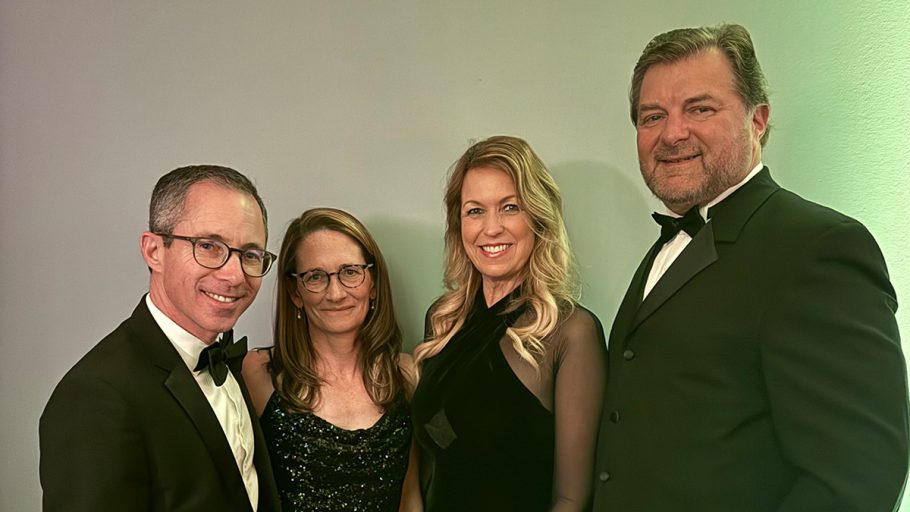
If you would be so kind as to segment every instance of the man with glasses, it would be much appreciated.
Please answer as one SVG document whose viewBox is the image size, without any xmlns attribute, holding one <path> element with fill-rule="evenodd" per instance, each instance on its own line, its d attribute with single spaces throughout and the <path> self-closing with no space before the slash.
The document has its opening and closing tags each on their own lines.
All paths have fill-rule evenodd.
<svg viewBox="0 0 910 512">
<path fill-rule="evenodd" d="M 267 212 L 255 187 L 244 175 L 225 167 L 206 165 L 179 168 L 160 178 L 151 196 L 149 230 L 140 235 L 141 253 L 151 273 L 149 293 L 142 298 L 132 315 L 88 353 L 66 374 L 52 395 L 40 420 L 40 469 L 44 511 L 120 511 L 125 510 L 186 511 L 277 511 L 278 499 L 266 449 L 239 370 L 246 348 L 246 338 L 233 343 L 232 328 L 240 316 L 251 304 L 276 256 L 267 251 Z"/>
</svg>

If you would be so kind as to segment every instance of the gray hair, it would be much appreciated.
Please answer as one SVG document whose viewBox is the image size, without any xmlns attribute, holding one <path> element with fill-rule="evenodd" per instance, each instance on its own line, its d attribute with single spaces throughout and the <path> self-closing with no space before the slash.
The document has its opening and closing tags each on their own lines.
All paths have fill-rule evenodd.
<svg viewBox="0 0 910 512">
<path fill-rule="evenodd" d="M 171 233 L 183 214 L 187 192 L 192 185 L 201 182 L 210 182 L 251 196 L 256 200 L 262 215 L 266 233 L 268 236 L 268 222 L 266 208 L 254 184 L 245 176 L 236 170 L 226 167 L 214 165 L 195 165 L 177 168 L 161 177 L 158 181 L 152 193 L 149 209 L 149 231 L 156 233 Z M 167 239 L 164 243 L 168 244 L 172 241 Z"/>
</svg>

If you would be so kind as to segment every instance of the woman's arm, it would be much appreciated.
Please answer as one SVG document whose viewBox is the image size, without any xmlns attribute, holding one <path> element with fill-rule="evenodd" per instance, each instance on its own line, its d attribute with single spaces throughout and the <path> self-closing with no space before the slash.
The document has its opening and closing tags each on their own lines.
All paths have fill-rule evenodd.
<svg viewBox="0 0 910 512">
<path fill-rule="evenodd" d="M 402 489 L 399 512 L 423 512 L 423 507 L 421 492 L 420 493 L 417 444 L 412 437 L 409 455 L 409 462 Z M 399 365 L 407 382 L 408 388 L 408 397 L 412 395 L 417 383 L 417 379 L 414 364 L 414 360 L 410 354 L 402 353 L 399 357 Z"/>
<path fill-rule="evenodd" d="M 570 512 L 590 510 L 593 491 L 594 466 L 607 371 L 606 347 L 601 326 L 596 317 L 579 306 L 564 325 L 554 367 L 556 372 L 555 381 L 554 410 L 556 427 L 553 500 L 552 512 Z"/>
<path fill-rule="evenodd" d="M 274 390 L 271 378 L 268 369 L 268 364 L 271 358 L 271 348 L 261 348 L 249 351 L 244 359 L 242 367 L 242 376 L 249 392 L 255 410 L 258 417 L 261 417 L 266 405 Z"/>
<path fill-rule="evenodd" d="M 403 484 L 399 512 L 423 512 L 423 507 L 422 498 L 420 490 L 418 460 L 417 452 L 418 448 L 416 442 L 412 439 L 410 450 L 408 469 Z"/>
</svg>

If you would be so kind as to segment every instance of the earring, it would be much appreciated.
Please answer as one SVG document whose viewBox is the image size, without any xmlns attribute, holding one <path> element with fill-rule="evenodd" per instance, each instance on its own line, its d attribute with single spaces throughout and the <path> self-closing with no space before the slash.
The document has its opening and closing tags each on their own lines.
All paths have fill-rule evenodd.
<svg viewBox="0 0 910 512">
<path fill-rule="evenodd" d="M 302 318 L 301 311 L 300 309 L 297 309 L 296 316 L 299 321 Z"/>
<path fill-rule="evenodd" d="M 375 299 L 371 299 L 370 302 L 370 308 L 368 309 L 372 310 L 370 311 L 375 310 Z"/>
</svg>

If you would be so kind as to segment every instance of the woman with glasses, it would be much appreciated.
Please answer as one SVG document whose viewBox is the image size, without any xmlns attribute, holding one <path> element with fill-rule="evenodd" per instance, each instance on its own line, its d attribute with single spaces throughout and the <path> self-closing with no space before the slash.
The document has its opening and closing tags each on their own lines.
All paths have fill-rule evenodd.
<svg viewBox="0 0 910 512">
<path fill-rule="evenodd" d="M 395 317 L 386 265 L 375 241 L 363 225 L 351 215 L 333 208 L 310 209 L 289 224 L 279 255 L 274 347 L 250 353 L 244 362 L 244 375 L 263 428 L 284 511 L 327 510 L 398 511 L 421 506 L 410 452 L 411 432 L 408 402 L 412 364 L 410 356 L 401 353 L 401 333 Z"/>
<path fill-rule="evenodd" d="M 428 337 L 414 352 L 421 377 L 411 406 L 416 439 L 420 449 L 426 511 L 572 511 L 589 509 L 592 494 L 594 459 L 606 372 L 606 349 L 598 318 L 577 304 L 578 286 L 563 219 L 561 193 L 542 162 L 524 140 L 500 135 L 474 144 L 452 167 L 446 189 L 445 282 L 447 290 L 431 307 L 427 315 Z"/>
</svg>

